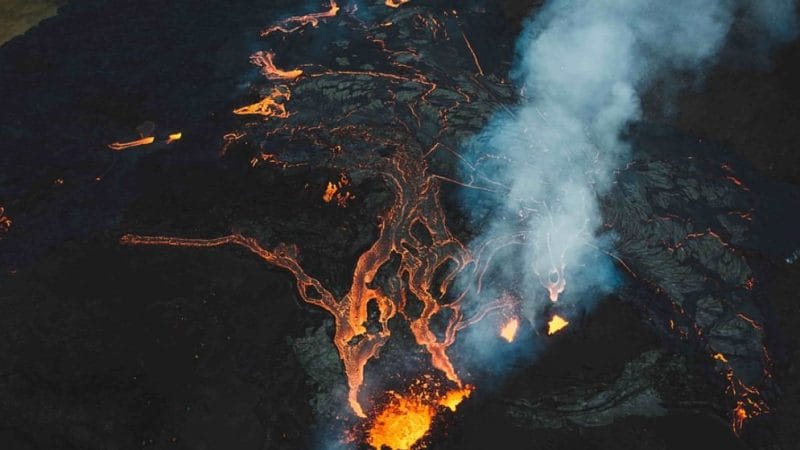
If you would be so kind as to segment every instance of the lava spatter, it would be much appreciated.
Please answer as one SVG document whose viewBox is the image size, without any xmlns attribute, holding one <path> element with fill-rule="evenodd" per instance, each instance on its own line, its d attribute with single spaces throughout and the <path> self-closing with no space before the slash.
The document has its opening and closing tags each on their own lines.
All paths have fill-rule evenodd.
<svg viewBox="0 0 800 450">
<path fill-rule="evenodd" d="M 394 450 L 405 450 L 421 447 L 423 438 L 428 434 L 438 409 L 443 408 L 455 411 L 460 403 L 471 395 L 472 388 L 468 386 L 463 388 L 446 389 L 436 383 L 431 376 L 416 379 L 406 393 L 389 392 L 389 399 L 383 407 L 379 409 L 366 431 L 367 443 L 376 449 L 387 447 Z"/>
</svg>

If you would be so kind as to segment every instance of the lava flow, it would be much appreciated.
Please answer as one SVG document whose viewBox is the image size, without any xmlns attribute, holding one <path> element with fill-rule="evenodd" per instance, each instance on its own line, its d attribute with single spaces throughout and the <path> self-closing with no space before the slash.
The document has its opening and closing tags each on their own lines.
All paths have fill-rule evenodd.
<svg viewBox="0 0 800 450">
<path fill-rule="evenodd" d="M 302 98 L 326 77 L 348 77 L 352 82 L 340 84 L 376 83 L 375 91 L 388 91 L 380 115 L 396 115 L 388 131 L 364 118 L 344 123 L 344 119 L 360 112 L 355 109 L 343 117 L 317 117 L 299 107 L 289 120 L 247 123 L 247 133 L 230 133 L 224 137 L 223 153 L 235 142 L 261 143 L 258 155 L 249 155 L 252 167 L 263 161 L 287 167 L 295 162 L 282 162 L 274 145 L 268 154 L 258 133 L 285 138 L 285 143 L 300 142 L 322 152 L 328 149 L 343 172 L 382 180 L 390 194 L 388 206 L 379 213 L 377 236 L 370 246 L 357 257 L 348 286 L 327 286 L 304 270 L 299 248 L 291 243 L 264 243 L 239 233 L 218 237 L 193 238 L 189 237 L 126 235 L 119 240 L 126 245 L 210 248 L 225 246 L 241 246 L 268 264 L 285 270 L 293 276 L 298 296 L 306 303 L 322 309 L 332 316 L 334 325 L 333 342 L 341 359 L 348 387 L 347 402 L 353 413 L 367 424 L 366 442 L 379 449 L 384 445 L 398 450 L 420 445 L 439 411 L 454 410 L 474 389 L 464 383 L 448 354 L 459 332 L 494 313 L 506 319 L 498 335 L 509 343 L 515 340 L 520 327 L 518 300 L 508 293 L 492 298 L 482 287 L 482 279 L 498 249 L 512 245 L 530 245 L 521 233 L 497 237 L 472 250 L 450 232 L 439 196 L 440 183 L 454 181 L 430 172 L 427 157 L 433 150 L 447 147 L 438 140 L 443 131 L 431 134 L 436 142 L 424 144 L 431 149 L 425 153 L 417 137 L 401 134 L 407 129 L 438 117 L 442 130 L 448 129 L 448 113 L 472 101 L 471 93 L 452 87 L 435 92 L 446 77 L 421 72 L 405 62 L 380 66 L 381 71 L 357 67 L 311 73 L 276 68 L 272 52 L 256 52 L 250 59 L 268 80 L 292 84 L 292 89 Z M 380 407 L 381 392 L 368 398 L 365 386 L 365 368 L 391 338 L 389 321 L 403 322 L 447 387 L 426 380 L 415 383 L 406 393 L 389 392 L 387 401 Z M 284 119 L 291 117 L 285 106 L 293 96 L 288 86 L 277 85 L 259 102 L 233 110 L 234 114 Z M 263 37 L 277 32 L 291 33 L 337 15 L 340 7 L 332 0 L 327 11 L 288 18 L 262 32 Z M 557 264 L 538 276 L 553 303 L 566 288 L 563 264 Z M 337 181 L 329 181 L 321 196 L 324 203 L 335 202 L 343 207 L 350 198 L 351 178 L 343 176 Z M 547 335 L 555 334 L 569 324 L 565 319 L 555 314 L 548 323 Z M 460 33 L 479 76 L 485 73 L 467 36 Z M 386 5 L 395 9 L 409 0 L 386 0 Z M 383 40 L 377 47 L 390 54 Z M 413 119 L 404 121 L 398 111 Z M 461 53 L 465 53 L 460 38 L 458 43 Z M 489 77 L 472 77 L 485 82 Z"/>
<path fill-rule="evenodd" d="M 286 118 L 289 116 L 284 103 L 291 99 L 291 92 L 286 86 L 280 86 L 272 89 L 271 93 L 260 101 L 253 104 L 235 109 L 233 113 L 237 115 L 260 115 L 265 117 Z"/>
<path fill-rule="evenodd" d="M 411 0 L 385 0 L 385 5 L 391 8 L 397 8 L 402 5 L 409 2 Z"/>
<path fill-rule="evenodd" d="M 107 145 L 112 150 L 117 151 L 121 151 L 129 148 L 147 145 L 151 144 L 155 142 L 155 137 L 152 136 L 126 142 L 117 142 Z"/>
<path fill-rule="evenodd" d="M 337 15 L 340 9 L 335 0 L 329 0 L 329 9 L 326 11 L 291 17 L 284 20 L 279 24 L 265 29 L 261 32 L 261 36 L 267 36 L 276 32 L 291 33 L 298 30 L 306 25 L 310 25 L 313 27 L 317 27 L 321 19 L 329 18 Z"/>
<path fill-rule="evenodd" d="M 250 56 L 250 62 L 261 68 L 261 72 L 267 79 L 274 80 L 292 80 L 303 74 L 303 70 L 297 69 L 286 71 L 277 68 L 273 61 L 275 55 L 271 52 L 259 51 Z"/>
<path fill-rule="evenodd" d="M 226 245 L 238 245 L 246 248 L 266 262 L 291 272 L 295 277 L 298 293 L 304 301 L 328 311 L 335 318 L 334 342 L 342 360 L 350 389 L 348 399 L 353 412 L 360 417 L 367 418 L 359 398 L 359 393 L 364 381 L 364 368 L 390 338 L 388 321 L 399 313 L 409 321 L 409 326 L 417 344 L 429 353 L 433 367 L 439 370 L 458 388 L 464 387 L 446 352 L 454 342 L 458 332 L 483 318 L 491 311 L 507 311 L 514 305 L 505 297 L 485 304 L 470 317 L 461 309 L 467 292 L 462 293 L 449 303 L 439 303 L 439 299 L 445 296 L 455 277 L 474 261 L 479 268 L 483 263 L 474 259 L 469 251 L 448 230 L 438 196 L 437 180 L 427 174 L 425 162 L 406 157 L 401 153 L 390 160 L 383 174 L 395 191 L 395 202 L 381 217 L 380 233 L 373 245 L 358 258 L 349 291 L 338 300 L 321 282 L 307 274 L 300 264 L 298 248 L 293 245 L 278 244 L 273 250 L 266 249 L 254 239 L 238 234 L 208 239 L 126 235 L 121 238 L 121 243 L 129 245 L 156 245 L 182 247 L 214 247 Z M 396 281 L 384 287 L 373 285 L 376 273 L 394 257 L 399 257 L 400 264 L 393 276 Z M 377 329 L 371 330 L 364 325 L 368 322 L 368 305 L 373 302 L 379 312 Z M 439 338 L 431 329 L 431 321 L 437 317 L 448 317 L 443 336 Z M 437 270 L 449 261 L 456 265 L 440 284 L 433 282 Z M 418 316 L 406 311 L 411 294 L 425 305 Z M 421 242 L 411 231 L 416 226 L 422 226 L 432 242 Z"/>
<path fill-rule="evenodd" d="M 135 140 L 126 142 L 115 142 L 108 145 L 109 149 L 119 152 L 131 148 L 150 145 L 156 142 L 156 139 L 153 135 Z M 180 132 L 170 134 L 162 143 L 171 144 L 181 139 L 183 134 Z"/>
</svg>

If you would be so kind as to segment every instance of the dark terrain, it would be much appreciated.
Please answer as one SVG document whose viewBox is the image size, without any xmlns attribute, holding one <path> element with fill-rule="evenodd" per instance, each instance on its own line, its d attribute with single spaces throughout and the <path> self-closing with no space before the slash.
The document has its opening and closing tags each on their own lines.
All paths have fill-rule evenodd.
<svg viewBox="0 0 800 450">
<path fill-rule="evenodd" d="M 224 136 L 242 122 L 229 111 L 242 105 L 254 72 L 246 57 L 260 47 L 258 32 L 298 2 L 215 1 L 75 0 L 62 7 L 59 14 L 0 47 L 0 205 L 13 222 L 6 234 L 0 227 L 0 449 L 126 449 L 135 447 L 205 449 L 310 448 L 316 441 L 307 375 L 289 342 L 320 326 L 327 315 L 298 301 L 292 277 L 239 249 L 142 249 L 118 245 L 119 237 L 127 232 L 216 236 L 275 223 L 275 240 L 303 243 L 309 272 L 337 286 L 348 277 L 357 255 L 374 240 L 375 217 L 385 191 L 366 180 L 355 202 L 345 209 L 321 203 L 318 195 L 331 173 L 323 168 L 252 171 L 246 154 L 220 155 Z M 753 300 L 767 321 L 766 341 L 773 354 L 775 390 L 770 395 L 772 413 L 749 421 L 740 437 L 734 436 L 719 402 L 720 385 L 696 372 L 674 382 L 675 398 L 689 400 L 660 417 L 626 416 L 602 426 L 522 427 L 503 416 L 511 398 L 611 384 L 628 363 L 647 351 L 659 349 L 693 368 L 696 356 L 669 345 L 650 323 L 646 312 L 621 296 L 606 297 L 581 323 L 556 337 L 534 365 L 519 363 L 502 382 L 478 392 L 447 422 L 438 424 L 429 448 L 652 449 L 793 449 L 800 438 L 800 360 L 796 352 L 800 337 L 800 265 L 784 263 L 800 237 L 776 235 L 765 251 L 751 250 L 747 256 L 759 275 Z M 798 218 L 800 175 L 800 45 L 796 42 L 778 50 L 770 67 L 742 66 L 731 48 L 698 89 L 683 93 L 669 115 L 654 106 L 647 111 L 648 122 L 704 142 L 696 148 L 711 160 L 732 160 L 753 179 L 782 193 L 787 210 L 773 203 L 763 207 L 776 228 L 790 235 Z M 541 1 L 500 1 L 504 20 L 477 48 L 508 65 L 514 38 L 523 16 Z M 146 121 L 155 122 L 157 135 L 182 130 L 184 139 L 174 144 L 120 153 L 108 152 L 107 143 L 136 137 L 135 127 Z"/>
</svg>

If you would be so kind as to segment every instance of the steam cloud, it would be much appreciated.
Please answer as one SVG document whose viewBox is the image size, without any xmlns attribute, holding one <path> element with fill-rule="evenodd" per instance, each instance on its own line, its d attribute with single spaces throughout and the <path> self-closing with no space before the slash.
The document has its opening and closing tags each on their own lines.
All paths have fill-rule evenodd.
<svg viewBox="0 0 800 450">
<path fill-rule="evenodd" d="M 522 304 L 525 315 L 532 321 L 544 301 L 540 301 L 544 286 L 558 294 L 558 282 L 567 271 L 564 298 L 570 302 L 592 297 L 612 287 L 614 268 L 606 257 L 598 263 L 596 249 L 608 248 L 610 239 L 597 233 L 602 221 L 597 199 L 611 187 L 614 171 L 628 160 L 630 148 L 620 137 L 627 126 L 641 118 L 640 97 L 657 80 L 669 82 L 671 73 L 699 77 L 719 52 L 737 16 L 750 34 L 757 36 L 750 51 L 768 51 L 774 43 L 790 41 L 797 35 L 796 2 L 787 0 L 551 0 L 526 25 L 517 45 L 517 60 L 511 76 L 521 91 L 522 102 L 510 112 L 497 114 L 467 148 L 467 167 L 507 187 L 507 196 L 501 209 L 482 209 L 475 198 L 465 193 L 465 208 L 483 224 L 484 234 L 475 240 L 475 245 L 524 229 L 527 245 L 523 246 L 518 261 L 507 260 L 503 263 L 515 272 L 516 280 L 523 271 L 522 292 L 530 298 Z"/>
</svg>

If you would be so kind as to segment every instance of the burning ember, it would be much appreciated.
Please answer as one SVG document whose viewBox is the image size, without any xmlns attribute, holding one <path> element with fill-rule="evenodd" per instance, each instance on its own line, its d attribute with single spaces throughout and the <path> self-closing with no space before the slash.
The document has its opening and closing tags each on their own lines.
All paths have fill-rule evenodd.
<svg viewBox="0 0 800 450">
<path fill-rule="evenodd" d="M 548 322 L 548 329 L 547 334 L 552 335 L 558 332 L 567 326 L 570 323 L 558 315 L 553 315 L 551 319 Z"/>
<path fill-rule="evenodd" d="M 376 416 L 367 432 L 367 443 L 377 449 L 385 447 L 395 450 L 405 450 L 410 449 L 421 441 L 429 431 L 433 420 L 440 408 L 446 408 L 453 412 L 464 399 L 469 397 L 472 391 L 471 387 L 450 390 L 440 395 L 435 393 L 435 388 L 430 380 L 417 380 L 411 388 L 408 394 L 402 395 L 395 392 L 389 392 L 390 400 Z"/>
<path fill-rule="evenodd" d="M 510 343 L 514 341 L 518 328 L 519 322 L 516 317 L 508 320 L 502 327 L 500 331 L 500 336 L 505 340 Z"/>
</svg>

